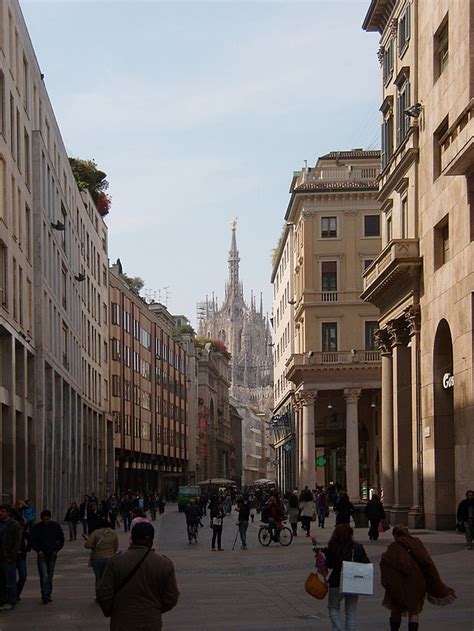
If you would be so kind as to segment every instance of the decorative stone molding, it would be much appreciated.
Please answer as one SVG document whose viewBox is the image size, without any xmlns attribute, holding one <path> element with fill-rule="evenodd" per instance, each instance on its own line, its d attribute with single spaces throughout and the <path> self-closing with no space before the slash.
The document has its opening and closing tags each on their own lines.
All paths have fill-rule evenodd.
<svg viewBox="0 0 474 631">
<path fill-rule="evenodd" d="M 380 66 L 382 66 L 384 54 L 384 47 L 382 46 L 380 46 L 377 52 L 377 56 Z"/>
<path fill-rule="evenodd" d="M 410 338 L 420 332 L 421 318 L 420 309 L 419 305 L 411 305 L 405 312 L 405 319 L 408 327 Z"/>
<path fill-rule="evenodd" d="M 308 406 L 313 405 L 317 397 L 317 390 L 300 390 L 297 394 L 301 406 Z"/>
<path fill-rule="evenodd" d="M 388 330 L 385 328 L 379 330 L 375 332 L 374 337 L 378 344 L 378 348 L 380 349 L 382 355 L 391 355 L 392 351 L 392 345 L 390 337 Z"/>
<path fill-rule="evenodd" d="M 344 389 L 344 397 L 346 401 L 346 402 L 351 403 L 357 403 L 357 402 L 361 395 L 361 389 Z"/>
<path fill-rule="evenodd" d="M 392 347 L 399 346 L 406 346 L 409 340 L 409 334 L 404 317 L 399 319 L 390 321 L 387 326 L 388 333 L 391 341 Z"/>
<path fill-rule="evenodd" d="M 394 38 L 397 34 L 398 22 L 398 20 L 399 19 L 395 18 L 391 21 L 390 28 L 390 33 Z"/>
<path fill-rule="evenodd" d="M 301 214 L 301 217 L 303 221 L 311 220 L 314 214 L 314 212 L 309 210 L 303 210 Z"/>
<path fill-rule="evenodd" d="M 352 209 L 348 209 L 343 211 L 345 216 L 348 217 L 353 217 L 357 216 L 358 213 L 357 210 Z"/>
</svg>

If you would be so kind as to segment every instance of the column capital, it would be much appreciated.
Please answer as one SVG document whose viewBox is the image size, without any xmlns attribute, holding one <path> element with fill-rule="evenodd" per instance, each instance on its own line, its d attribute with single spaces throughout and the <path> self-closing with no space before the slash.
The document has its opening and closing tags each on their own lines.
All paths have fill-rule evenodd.
<svg viewBox="0 0 474 631">
<path fill-rule="evenodd" d="M 301 390 L 295 395 L 298 397 L 300 406 L 308 406 L 313 405 L 317 397 L 318 391 L 316 390 Z"/>
<path fill-rule="evenodd" d="M 408 329 L 404 318 L 399 318 L 388 322 L 387 327 L 388 333 L 393 347 L 398 346 L 406 346 L 409 340 Z"/>
<path fill-rule="evenodd" d="M 378 344 L 378 348 L 380 349 L 382 355 L 391 355 L 392 351 L 392 346 L 390 336 L 388 330 L 385 328 L 379 329 L 375 332 L 374 337 Z"/>
<path fill-rule="evenodd" d="M 352 389 L 344 389 L 344 397 L 348 403 L 356 403 L 360 397 L 361 393 L 361 389 L 359 388 L 354 388 Z"/>
<path fill-rule="evenodd" d="M 415 335 L 420 332 L 421 317 L 419 305 L 412 305 L 407 308 L 404 314 L 408 329 L 410 337 Z"/>
</svg>

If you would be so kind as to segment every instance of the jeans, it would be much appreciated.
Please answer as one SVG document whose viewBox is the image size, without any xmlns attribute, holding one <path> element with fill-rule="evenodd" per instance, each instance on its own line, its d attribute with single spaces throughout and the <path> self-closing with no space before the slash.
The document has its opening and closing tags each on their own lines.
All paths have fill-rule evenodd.
<svg viewBox="0 0 474 631">
<path fill-rule="evenodd" d="M 464 521 L 465 531 L 466 545 L 468 546 L 472 546 L 474 538 L 474 522 L 472 521 L 466 521 L 465 523 Z"/>
<path fill-rule="evenodd" d="M 156 520 L 156 516 L 157 512 L 156 513 L 156 508 L 150 508 L 150 515 L 151 521 L 155 521 Z"/>
<path fill-rule="evenodd" d="M 124 532 L 126 532 L 130 530 L 131 522 L 132 521 L 131 517 L 131 513 L 127 512 L 124 512 L 122 515 L 123 518 Z"/>
<path fill-rule="evenodd" d="M 379 528 L 380 521 L 379 519 L 375 520 L 370 519 L 372 520 L 369 520 L 370 524 L 370 527 L 368 533 L 369 539 L 374 540 L 378 540 L 379 536 L 379 532 L 378 528 Z"/>
<path fill-rule="evenodd" d="M 16 570 L 16 561 L 12 561 L 0 560 L 0 604 L 10 604 L 14 606 L 17 601 Z"/>
<path fill-rule="evenodd" d="M 53 586 L 53 580 L 54 572 L 57 556 L 55 553 L 51 553 L 47 554 L 43 553 L 42 557 L 38 557 L 37 564 L 40 580 L 41 595 L 43 599 L 51 597 Z"/>
<path fill-rule="evenodd" d="M 326 516 L 326 508 L 324 507 L 318 507 L 317 511 L 318 521 L 318 526 L 320 527 L 324 527 L 325 520 Z"/>
<path fill-rule="evenodd" d="M 242 545 L 242 547 L 247 547 L 246 539 L 246 535 L 248 527 L 248 521 L 241 521 L 239 524 L 239 532 Z"/>
<path fill-rule="evenodd" d="M 101 580 L 107 566 L 108 559 L 93 559 L 91 561 L 95 576 L 95 585 L 96 590 Z"/>
<path fill-rule="evenodd" d="M 17 581 L 17 600 L 21 594 L 27 578 L 27 562 L 26 558 L 17 558 L 16 563 L 16 568 L 18 576 Z"/>
<path fill-rule="evenodd" d="M 222 527 L 223 528 L 222 526 L 212 526 L 213 530 L 212 543 L 211 545 L 213 550 L 214 548 L 215 550 L 216 538 L 217 540 L 218 549 L 221 549 Z"/>
<path fill-rule="evenodd" d="M 87 519 L 82 519 L 81 521 L 83 529 L 83 534 L 87 536 L 89 534 L 88 531 L 88 524 Z"/>
<path fill-rule="evenodd" d="M 329 587 L 328 606 L 328 611 L 332 626 L 332 631 L 356 631 L 356 615 L 358 596 L 356 595 L 345 595 L 340 593 L 340 587 Z M 342 624 L 340 613 L 340 605 L 343 598 L 345 601 L 345 625 Z"/>
<path fill-rule="evenodd" d="M 74 539 L 74 541 L 77 537 L 77 523 L 75 522 L 68 521 L 69 533 L 70 540 Z"/>
</svg>

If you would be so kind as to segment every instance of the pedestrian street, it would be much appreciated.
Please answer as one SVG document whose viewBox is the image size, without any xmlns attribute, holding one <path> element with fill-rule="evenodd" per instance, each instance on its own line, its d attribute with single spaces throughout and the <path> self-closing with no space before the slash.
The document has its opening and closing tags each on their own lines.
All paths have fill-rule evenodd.
<svg viewBox="0 0 474 631">
<path fill-rule="evenodd" d="M 175 563 L 180 599 L 176 608 L 163 616 L 165 631 L 222 631 L 307 630 L 329 631 L 330 625 L 327 610 L 327 600 L 317 601 L 304 592 L 304 582 L 313 564 L 311 541 L 300 534 L 287 549 L 275 543 L 264 549 L 258 542 L 258 521 L 248 527 L 248 551 L 241 550 L 239 539 L 232 551 L 236 528 L 234 515 L 224 518 L 223 552 L 212 552 L 210 548 L 211 533 L 208 516 L 203 518 L 204 527 L 200 529 L 197 545 L 187 543 L 185 517 L 172 505 L 168 505 L 164 516 L 154 525 L 159 534 L 159 550 Z M 14 610 L 0 613 L 0 631 L 30 631 L 52 629 L 64 631 L 82 630 L 95 631 L 108 629 L 108 621 L 94 602 L 94 581 L 92 569 L 87 566 L 88 556 L 79 539 L 75 542 L 67 542 L 58 556 L 52 603 L 45 606 L 41 604 L 34 554 L 29 554 L 29 576 L 20 602 Z M 421 531 L 419 535 L 432 556 L 444 581 L 456 590 L 458 598 L 454 604 L 446 608 L 434 607 L 427 602 L 420 618 L 420 628 L 432 631 L 472 631 L 474 615 L 472 595 L 474 568 L 474 552 L 465 549 L 464 538 L 453 533 Z M 383 534 L 378 542 L 367 542 L 367 529 L 356 529 L 355 539 L 363 543 L 375 569 L 375 594 L 371 597 L 360 597 L 358 607 L 358 630 L 388 630 L 388 613 L 381 605 L 383 592 L 380 586 L 378 565 L 381 554 L 392 540 L 390 532 Z M 324 530 L 311 527 L 321 543 L 327 542 L 332 531 L 333 519 L 332 515 Z M 128 535 L 120 531 L 120 550 L 128 546 Z"/>
</svg>

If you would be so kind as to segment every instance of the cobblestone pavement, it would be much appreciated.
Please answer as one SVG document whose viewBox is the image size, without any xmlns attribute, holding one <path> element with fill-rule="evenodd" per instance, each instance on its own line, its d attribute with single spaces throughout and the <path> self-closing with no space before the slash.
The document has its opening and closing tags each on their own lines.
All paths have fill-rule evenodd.
<svg viewBox="0 0 474 631">
<path fill-rule="evenodd" d="M 184 516 L 171 505 L 156 525 L 159 535 L 159 549 L 174 561 L 181 596 L 178 606 L 164 616 L 164 629 L 171 631 L 228 631 L 306 630 L 331 631 L 325 601 L 317 601 L 305 593 L 303 583 L 313 564 L 310 541 L 300 534 L 287 549 L 272 542 L 269 548 L 263 548 L 257 542 L 258 524 L 250 524 L 248 535 L 249 550 L 242 551 L 238 540 L 235 550 L 231 550 L 236 531 L 234 515 L 224 521 L 223 552 L 211 552 L 210 547 L 211 532 L 208 517 L 203 519 L 204 528 L 200 529 L 198 545 L 187 544 Z M 94 583 L 92 569 L 87 567 L 87 554 L 79 541 L 67 543 L 58 558 L 52 604 L 42 606 L 39 595 L 39 585 L 34 558 L 30 554 L 29 569 L 30 575 L 20 603 L 12 612 L 0 612 L 0 631 L 57 629 L 63 631 L 81 630 L 96 631 L 108 629 L 108 623 L 94 602 Z M 458 595 L 456 603 L 446 608 L 437 608 L 427 603 L 423 612 L 420 627 L 432 631 L 474 631 L 474 551 L 465 550 L 463 539 L 456 534 L 424 531 L 418 534 L 433 555 L 444 581 L 455 589 Z M 356 538 L 365 545 L 369 556 L 374 563 L 376 591 L 373 597 L 360 597 L 358 609 L 358 631 L 388 630 L 388 612 L 381 607 L 382 590 L 379 584 L 378 562 L 381 554 L 392 539 L 390 533 L 383 534 L 378 542 L 368 542 L 366 529 L 356 530 Z M 324 530 L 314 528 L 314 533 L 322 544 L 329 539 L 333 524 L 331 519 Z M 120 533 L 121 550 L 127 546 L 128 536 Z"/>
</svg>

